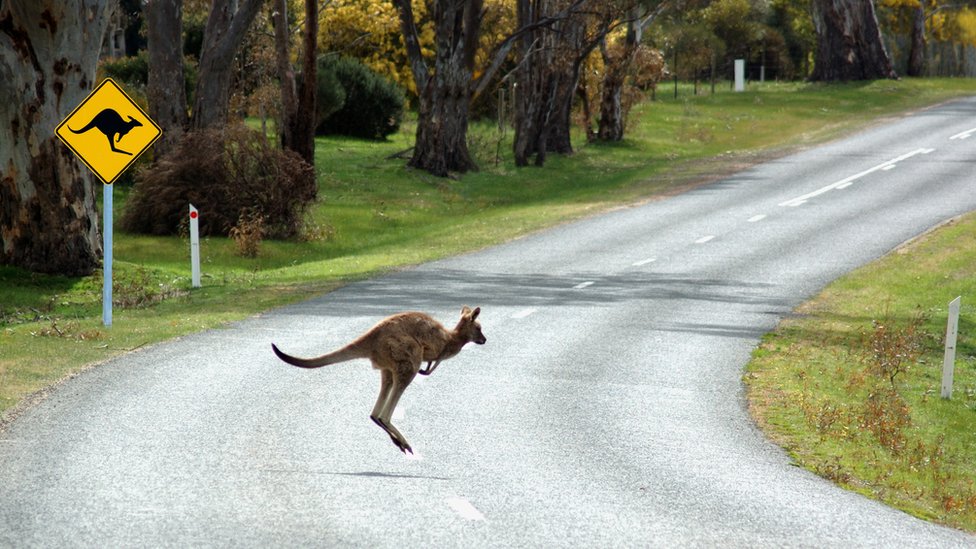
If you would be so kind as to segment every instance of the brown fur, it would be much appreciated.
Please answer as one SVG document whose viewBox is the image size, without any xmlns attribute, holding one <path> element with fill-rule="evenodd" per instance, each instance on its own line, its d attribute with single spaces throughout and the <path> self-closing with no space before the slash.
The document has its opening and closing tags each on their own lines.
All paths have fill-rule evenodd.
<svg viewBox="0 0 976 549">
<path fill-rule="evenodd" d="M 304 368 L 314 368 L 358 358 L 369 358 L 374 368 L 381 371 L 381 387 L 379 395 L 370 418 L 390 436 L 393 442 L 401 451 L 413 453 L 412 449 L 403 436 L 391 423 L 392 413 L 404 391 L 417 374 L 430 375 L 441 362 L 458 354 L 463 346 L 469 342 L 484 344 L 486 339 L 477 320 L 481 308 L 463 307 L 461 318 L 454 330 L 448 330 L 440 323 L 425 313 L 415 312 L 400 313 L 386 318 L 362 335 L 344 347 L 319 357 L 307 359 L 293 357 L 282 352 L 272 343 L 272 349 L 279 358 L 287 363 Z M 420 370 L 422 362 L 427 362 L 427 369 Z"/>
</svg>

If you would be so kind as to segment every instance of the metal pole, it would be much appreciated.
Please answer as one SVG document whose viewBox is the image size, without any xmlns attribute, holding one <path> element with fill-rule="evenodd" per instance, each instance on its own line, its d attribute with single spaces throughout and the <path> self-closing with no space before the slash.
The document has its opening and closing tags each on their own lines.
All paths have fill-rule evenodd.
<svg viewBox="0 0 976 549">
<path fill-rule="evenodd" d="M 105 327 L 112 327 L 112 321 L 113 279 L 112 275 L 113 263 L 113 185 L 103 184 L 103 191 L 103 313 L 103 323 Z"/>
</svg>

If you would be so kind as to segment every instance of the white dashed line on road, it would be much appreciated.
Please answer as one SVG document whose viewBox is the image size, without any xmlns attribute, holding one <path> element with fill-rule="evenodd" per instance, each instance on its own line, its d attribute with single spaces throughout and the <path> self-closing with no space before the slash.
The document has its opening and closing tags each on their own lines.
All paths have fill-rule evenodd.
<svg viewBox="0 0 976 549">
<path fill-rule="evenodd" d="M 586 281 L 588 282 L 583 282 L 573 287 L 573 289 L 583 289 L 594 284 L 594 282 L 592 281 Z"/>
<path fill-rule="evenodd" d="M 649 258 L 632 263 L 632 266 L 642 266 L 656 261 L 657 257 L 652 257 L 654 258 Z"/>
<path fill-rule="evenodd" d="M 747 222 L 752 223 L 754 223 L 762 220 L 768 217 L 764 214 L 758 214 L 748 219 Z"/>
<path fill-rule="evenodd" d="M 843 189 L 849 187 L 855 181 L 876 171 L 885 169 L 889 166 L 893 166 L 899 162 L 920 154 L 928 154 L 934 151 L 934 149 L 920 148 L 880 164 L 856 174 L 811 192 L 787 201 L 780 203 L 779 206 L 786 207 L 796 207 L 805 203 L 810 199 L 818 196 L 835 189 Z"/>
<path fill-rule="evenodd" d="M 696 244 L 703 244 L 708 242 L 714 239 L 716 235 L 708 235 L 702 237 L 695 241 Z"/>
<path fill-rule="evenodd" d="M 954 135 L 949 138 L 951 140 L 963 140 L 971 137 L 973 133 L 976 133 L 976 128 L 974 128 Z"/>
<path fill-rule="evenodd" d="M 467 500 L 460 497 L 451 497 L 446 500 L 449 506 L 460 516 L 468 520 L 479 521 L 484 521 L 485 519 L 484 515 Z"/>
<path fill-rule="evenodd" d="M 513 314 L 510 318 L 515 319 L 519 319 L 526 318 L 539 310 L 536 308 L 527 308 L 519 311 Z"/>
</svg>

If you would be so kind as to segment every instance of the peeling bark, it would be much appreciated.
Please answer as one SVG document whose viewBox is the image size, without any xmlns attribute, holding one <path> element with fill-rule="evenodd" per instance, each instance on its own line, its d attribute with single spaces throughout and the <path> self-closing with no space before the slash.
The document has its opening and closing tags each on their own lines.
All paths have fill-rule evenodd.
<svg viewBox="0 0 976 549">
<path fill-rule="evenodd" d="M 98 265 L 101 251 L 92 175 L 57 138 L 54 132 L 58 124 L 83 100 L 93 87 L 99 49 L 89 44 L 99 44 L 109 22 L 111 11 L 108 0 L 0 0 L 0 163 L 0 216 L 0 264 L 13 265 L 36 272 L 63 274 L 73 276 L 90 274 Z"/>
<path fill-rule="evenodd" d="M 813 0 L 811 5 L 818 42 L 815 65 L 811 80 L 818 81 L 850 81 L 897 77 L 888 54 L 884 46 L 874 7 L 874 0 Z"/>
</svg>

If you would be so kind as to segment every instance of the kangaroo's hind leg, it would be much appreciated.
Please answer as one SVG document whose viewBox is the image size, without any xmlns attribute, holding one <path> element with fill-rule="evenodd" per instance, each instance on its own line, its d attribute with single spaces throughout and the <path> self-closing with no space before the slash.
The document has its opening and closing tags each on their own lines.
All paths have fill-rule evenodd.
<svg viewBox="0 0 976 549">
<path fill-rule="evenodd" d="M 110 145 L 110 149 L 115 152 L 127 155 L 132 156 L 132 153 L 119 149 L 115 146 L 115 142 L 113 138 L 116 134 L 110 134 L 105 137 L 107 137 Z"/>
<path fill-rule="evenodd" d="M 395 372 L 391 372 L 393 385 L 383 410 L 380 414 L 381 419 L 390 433 L 392 438 L 394 436 L 402 443 L 401 450 L 413 454 L 412 449 L 404 437 L 392 423 L 392 414 L 405 390 L 410 384 L 418 371 L 420 364 L 418 360 L 415 364 L 413 361 L 405 360 L 397 363 Z"/>
<path fill-rule="evenodd" d="M 403 452 L 412 451 L 409 446 L 398 431 L 389 424 L 389 419 L 384 416 L 384 412 L 394 388 L 394 375 L 392 371 L 388 369 L 381 369 L 381 388 L 376 402 L 370 417 L 372 421 L 380 427 L 388 434 L 395 445 Z"/>
</svg>

